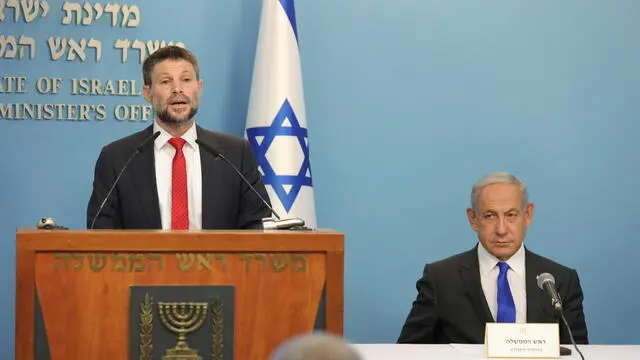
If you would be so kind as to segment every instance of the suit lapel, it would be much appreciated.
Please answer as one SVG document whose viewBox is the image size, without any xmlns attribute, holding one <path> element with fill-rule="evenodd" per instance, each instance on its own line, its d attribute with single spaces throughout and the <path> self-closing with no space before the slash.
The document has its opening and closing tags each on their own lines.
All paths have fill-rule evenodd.
<svg viewBox="0 0 640 360">
<path fill-rule="evenodd" d="M 549 311 L 546 311 L 546 307 L 544 305 L 546 300 L 544 292 L 537 286 L 536 276 L 544 270 L 540 268 L 533 254 L 525 248 L 526 284 L 527 310 L 527 322 L 533 323 L 548 322 L 553 319 L 553 311 L 549 305 Z"/>
<path fill-rule="evenodd" d="M 137 193 L 146 217 L 149 229 L 160 229 L 162 228 L 156 182 L 154 149 L 153 144 L 149 144 L 140 151 L 135 166 L 132 166 L 132 173 Z M 152 126 L 143 132 L 145 138 L 151 135 L 153 127 Z"/>
<path fill-rule="evenodd" d="M 217 159 L 203 148 L 199 147 L 200 158 L 201 162 L 202 188 L 202 229 L 212 229 L 217 228 L 216 223 L 222 220 L 221 215 L 216 211 L 221 208 L 215 204 L 223 204 L 222 192 L 215 190 L 223 188 L 222 179 L 219 175 L 221 171 L 220 167 L 224 165 L 221 160 Z M 208 135 L 201 127 L 197 126 L 197 136 L 215 149 L 220 150 L 215 138 Z"/>
<path fill-rule="evenodd" d="M 479 263 L 477 253 L 477 246 L 466 254 L 466 258 L 460 268 L 460 274 L 467 293 L 467 297 L 474 307 L 479 318 L 484 322 L 494 322 L 494 320 L 487 303 L 482 287 L 480 277 Z"/>
</svg>

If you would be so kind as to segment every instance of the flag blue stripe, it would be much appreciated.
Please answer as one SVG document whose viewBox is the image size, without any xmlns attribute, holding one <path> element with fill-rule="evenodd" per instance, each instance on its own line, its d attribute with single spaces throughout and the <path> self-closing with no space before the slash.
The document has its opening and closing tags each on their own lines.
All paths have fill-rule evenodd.
<svg viewBox="0 0 640 360">
<path fill-rule="evenodd" d="M 279 0 L 279 1 L 285 12 L 289 20 L 293 30 L 296 40 L 297 43 L 298 41 L 297 28 L 295 15 L 295 11 L 294 0 Z"/>
<path fill-rule="evenodd" d="M 271 127 L 254 127 L 248 128 L 253 130 L 252 136 L 296 136 L 301 133 L 304 137 L 308 137 L 308 130 L 303 128 L 294 129 L 292 128 L 282 127 L 275 129 Z"/>
</svg>

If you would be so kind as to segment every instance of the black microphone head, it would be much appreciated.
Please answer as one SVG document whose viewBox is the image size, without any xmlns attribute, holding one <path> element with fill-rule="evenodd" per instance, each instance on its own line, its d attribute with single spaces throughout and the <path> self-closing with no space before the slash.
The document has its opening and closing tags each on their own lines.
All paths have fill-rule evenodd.
<svg viewBox="0 0 640 360">
<path fill-rule="evenodd" d="M 555 286 L 555 278 L 549 273 L 541 273 L 536 277 L 537 283 L 540 289 L 544 290 L 544 284 L 548 282 L 550 282 L 552 286 Z"/>
<path fill-rule="evenodd" d="M 203 147 L 215 157 L 220 157 L 221 153 L 203 141 L 198 138 L 195 139 L 197 140 L 195 140 L 198 145 Z"/>
<path fill-rule="evenodd" d="M 154 134 L 146 139 L 136 148 L 137 152 L 141 152 L 144 147 L 150 142 L 153 142 L 161 133 L 160 131 L 156 131 Z"/>
</svg>

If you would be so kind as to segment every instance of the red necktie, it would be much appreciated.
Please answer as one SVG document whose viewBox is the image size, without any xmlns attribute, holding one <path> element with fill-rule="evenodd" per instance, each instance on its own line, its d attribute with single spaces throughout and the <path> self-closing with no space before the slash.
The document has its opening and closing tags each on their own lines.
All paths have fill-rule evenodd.
<svg viewBox="0 0 640 360">
<path fill-rule="evenodd" d="M 172 224 L 171 229 L 189 229 L 188 200 L 187 182 L 186 167 L 186 161 L 182 149 L 186 141 L 181 138 L 172 138 L 168 141 L 176 150 L 172 164 L 172 192 L 171 196 L 172 202 Z"/>
</svg>

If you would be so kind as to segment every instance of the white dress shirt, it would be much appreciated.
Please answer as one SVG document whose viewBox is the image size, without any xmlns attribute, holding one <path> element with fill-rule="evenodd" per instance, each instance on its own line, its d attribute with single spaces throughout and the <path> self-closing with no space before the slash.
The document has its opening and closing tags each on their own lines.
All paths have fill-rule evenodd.
<svg viewBox="0 0 640 360">
<path fill-rule="evenodd" d="M 154 121 L 153 132 L 160 131 L 161 133 L 155 141 L 154 146 L 156 181 L 161 219 L 162 225 L 162 229 L 171 229 L 171 217 L 172 201 L 171 197 L 172 177 L 172 163 L 176 150 L 168 141 L 173 137 Z M 201 164 L 199 148 L 195 141 L 197 137 L 195 122 L 192 126 L 182 137 L 186 142 L 183 148 L 183 153 L 185 157 L 187 178 L 189 223 L 189 229 L 202 229 L 202 181 Z"/>
<path fill-rule="evenodd" d="M 516 310 L 516 323 L 526 323 L 526 315 L 527 311 L 526 294 L 525 257 L 524 246 L 521 245 L 520 249 L 509 259 L 505 262 L 510 266 L 507 274 L 507 278 L 511 292 L 513 297 Z M 480 275 L 483 291 L 488 305 L 495 321 L 497 318 L 497 279 L 499 272 L 498 264 L 500 260 L 491 254 L 480 244 L 478 244 L 478 254 Z"/>
</svg>

